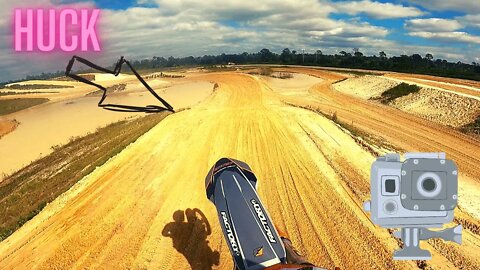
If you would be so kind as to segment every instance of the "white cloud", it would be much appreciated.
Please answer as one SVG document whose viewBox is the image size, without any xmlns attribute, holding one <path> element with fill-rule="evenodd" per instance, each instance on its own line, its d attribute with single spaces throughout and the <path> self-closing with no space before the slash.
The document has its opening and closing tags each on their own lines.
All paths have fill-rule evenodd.
<svg viewBox="0 0 480 270">
<path fill-rule="evenodd" d="M 191 0 L 169 1 L 157 0 L 158 8 L 135 7 L 124 10 L 109 10 L 104 12 L 101 29 L 109 30 L 102 35 L 106 38 L 104 43 L 106 51 L 110 54 L 119 53 L 133 57 L 170 56 L 198 55 L 205 53 L 213 53 L 247 51 L 255 50 L 264 46 L 273 48 L 285 46 L 306 46 L 319 31 L 324 31 L 330 39 L 346 44 L 352 44 L 354 38 L 364 37 L 366 41 L 371 37 L 385 37 L 388 33 L 387 29 L 360 22 L 335 20 L 328 18 L 329 13 L 334 10 L 327 2 L 319 2 L 315 0 L 296 1 L 290 0 L 279 3 L 273 0 L 268 0 L 261 3 L 256 3 L 252 1 L 230 1 L 226 4 L 219 0 L 208 1 Z M 225 21 L 231 20 L 238 24 L 234 27 L 228 25 Z M 276 37 L 268 40 L 267 36 Z"/>
<path fill-rule="evenodd" d="M 465 32 L 411 32 L 410 35 L 429 39 L 434 39 L 446 42 L 458 42 L 469 43 L 480 44 L 480 36 L 477 36 L 471 35 Z"/>
<path fill-rule="evenodd" d="M 476 36 L 463 31 L 457 31 L 465 27 L 458 20 L 452 19 L 429 18 L 427 19 L 413 19 L 405 21 L 405 28 L 409 31 L 409 35 L 429 39 L 452 43 L 461 43 L 480 44 L 480 36 Z M 471 17 L 467 17 L 468 19 L 472 19 Z"/>
<path fill-rule="evenodd" d="M 362 13 L 374 18 L 380 19 L 395 18 L 415 17 L 419 16 L 424 15 L 424 12 L 414 7 L 409 7 L 401 5 L 389 3 L 384 3 L 367 0 L 362 1 L 344 1 L 335 3 L 334 7 L 335 6 L 338 12 L 353 15 L 361 14 Z"/>
<path fill-rule="evenodd" d="M 456 20 L 451 19 L 433 18 L 429 18 L 427 19 L 413 19 L 405 21 L 405 27 L 409 30 L 413 32 L 423 31 L 434 32 L 445 32 L 454 31 L 463 28 L 461 24 Z"/>
<path fill-rule="evenodd" d="M 480 14 L 475 14 L 477 15 L 467 15 L 459 17 L 456 17 L 457 20 L 461 22 L 466 26 L 470 26 L 480 28 Z M 480 3 L 479 4 L 480 6 Z"/>
<path fill-rule="evenodd" d="M 480 5 L 479 0 L 407 0 L 407 2 L 413 3 L 421 6 L 429 10 L 450 10 L 461 11 L 467 13 L 480 13 Z"/>
</svg>

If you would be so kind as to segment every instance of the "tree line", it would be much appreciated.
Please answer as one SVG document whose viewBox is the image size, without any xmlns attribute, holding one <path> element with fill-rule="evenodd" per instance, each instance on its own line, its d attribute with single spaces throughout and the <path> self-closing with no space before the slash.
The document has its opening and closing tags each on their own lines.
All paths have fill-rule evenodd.
<svg viewBox="0 0 480 270">
<path fill-rule="evenodd" d="M 255 53 L 227 54 L 223 53 L 219 55 L 206 55 L 197 57 L 191 56 L 178 58 L 171 56 L 167 58 L 155 56 L 150 59 L 136 60 L 131 61 L 132 65 L 138 70 L 147 69 L 157 69 L 188 66 L 207 66 L 226 65 L 230 63 L 239 64 L 272 64 L 316 66 L 390 71 L 423 74 L 475 80 L 480 81 L 480 63 L 475 63 L 449 62 L 443 59 L 435 59 L 431 53 L 406 55 L 394 56 L 390 56 L 382 50 L 376 55 L 365 56 L 358 48 L 353 48 L 351 52 L 343 51 L 332 55 L 327 54 L 323 54 L 321 50 L 306 53 L 286 48 L 279 54 L 265 48 Z M 24 79 L 30 80 L 37 79 L 47 79 L 62 76 L 64 71 L 58 71 L 53 73 L 44 73 L 37 75 L 28 76 Z M 90 70 L 82 70 L 87 73 Z M 3 83 L 4 84 L 11 83 L 12 81 Z"/>
<path fill-rule="evenodd" d="M 149 69 L 164 68 L 180 66 L 202 66 L 225 65 L 229 63 L 242 64 L 272 64 L 299 65 L 362 69 L 391 71 L 432 75 L 476 80 L 480 82 L 480 63 L 475 63 L 449 62 L 443 59 L 435 59 L 431 53 L 427 53 L 423 56 L 419 54 L 393 56 L 389 57 L 384 51 L 380 51 L 377 55 L 365 56 L 358 48 L 354 48 L 351 52 L 341 51 L 337 54 L 332 55 L 324 54 L 319 49 L 313 53 L 308 53 L 298 52 L 285 47 L 279 55 L 265 48 L 256 53 L 227 54 L 213 55 L 206 55 L 199 57 L 192 56 L 180 58 L 171 57 L 165 58 L 156 56 L 151 59 L 138 60 L 132 62 L 134 67 L 140 69 Z"/>
</svg>

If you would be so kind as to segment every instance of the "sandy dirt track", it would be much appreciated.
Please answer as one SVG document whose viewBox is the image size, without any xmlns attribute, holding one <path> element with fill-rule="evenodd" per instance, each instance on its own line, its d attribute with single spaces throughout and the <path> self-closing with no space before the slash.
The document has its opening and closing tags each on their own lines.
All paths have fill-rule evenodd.
<svg viewBox="0 0 480 270">
<path fill-rule="evenodd" d="M 96 108 L 101 96 L 85 96 L 89 93 L 96 91 L 96 88 L 75 82 L 51 81 L 29 81 L 25 84 L 57 84 L 62 83 L 76 86 L 72 88 L 53 89 L 58 93 L 43 93 L 21 94 L 23 91 L 17 91 L 18 95 L 6 96 L 1 96 L 0 99 L 31 97 L 43 97 L 50 98 L 49 102 L 0 117 L 0 182 L 4 175 L 8 175 L 20 169 L 35 160 L 51 153 L 52 147 L 65 144 L 73 137 L 82 136 L 108 124 L 129 118 L 143 116 L 145 113 L 120 113 Z M 171 81 L 147 80 L 150 85 L 175 108 L 180 109 L 192 106 L 203 100 L 211 94 L 214 85 L 204 81 L 187 80 L 176 79 Z M 96 74 L 99 79 L 97 82 L 107 87 L 122 83 L 127 85 L 126 90 L 119 93 L 109 93 L 104 103 L 142 106 L 160 103 L 153 96 L 144 89 L 143 85 L 132 75 L 123 75 L 118 78 L 112 75 Z M 36 134 L 34 143 L 24 143 L 32 141 L 32 134 Z"/>
<path fill-rule="evenodd" d="M 465 80 L 450 78 L 439 77 L 424 75 L 406 74 L 400 73 L 392 73 L 390 74 L 386 74 L 385 77 L 409 83 L 413 83 L 423 87 L 433 87 L 437 89 L 445 91 L 452 92 L 472 98 L 480 100 L 480 82 L 468 80 Z"/>
<path fill-rule="evenodd" d="M 263 80 L 248 75 L 231 73 L 205 75 L 204 80 L 218 83 L 219 87 L 209 98 L 191 109 L 171 115 L 125 150 L 88 176 L 48 206 L 37 216 L 0 244 L 0 269 L 97 269 L 232 269 L 232 261 L 218 223 L 215 208 L 205 197 L 204 178 L 210 167 L 220 158 L 226 156 L 242 160 L 249 164 L 259 179 L 259 193 L 277 226 L 288 233 L 296 247 L 313 263 L 330 268 L 337 266 L 343 269 L 410 269 L 418 267 L 414 262 L 393 262 L 390 254 L 399 245 L 386 230 L 375 227 L 361 209 L 361 201 L 368 196 L 368 172 L 374 156 L 328 119 L 311 111 L 287 105 L 284 101 L 301 105 L 315 105 L 326 111 L 336 111 L 341 119 L 351 119 L 373 132 L 384 132 L 385 138 L 408 150 L 445 150 L 450 157 L 456 159 L 464 178 L 478 188 L 479 142 L 462 135 L 402 112 L 332 91 L 329 85 L 341 76 L 321 71 L 298 69 L 324 79 L 308 90 L 311 97 L 304 99 L 279 94 Z M 448 243 L 424 243 L 424 247 L 430 249 L 435 259 L 426 264 L 435 269 L 479 269 L 479 236 L 466 229 L 465 244 L 459 247 Z M 183 212 L 197 207 L 206 217 L 212 232 L 208 233 L 206 223 Z"/>
</svg>

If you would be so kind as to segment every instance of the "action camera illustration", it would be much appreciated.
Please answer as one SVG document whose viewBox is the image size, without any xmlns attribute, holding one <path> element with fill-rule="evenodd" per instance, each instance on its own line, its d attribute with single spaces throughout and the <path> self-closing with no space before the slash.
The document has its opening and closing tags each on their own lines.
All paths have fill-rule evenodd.
<svg viewBox="0 0 480 270">
<path fill-rule="evenodd" d="M 364 211 L 370 211 L 372 222 L 384 228 L 402 228 L 394 233 L 394 237 L 401 238 L 404 244 L 402 249 L 395 251 L 393 256 L 395 260 L 424 260 L 431 259 L 430 252 L 419 247 L 420 240 L 426 240 L 432 238 L 441 238 L 447 241 L 453 241 L 461 245 L 462 225 L 438 231 L 432 231 L 427 228 L 442 228 L 444 224 L 451 222 L 454 216 L 454 209 L 457 205 L 458 191 L 458 172 L 455 163 L 451 160 L 446 159 L 445 153 L 405 153 L 403 163 L 399 154 L 392 153 L 377 158 L 371 168 L 371 201 L 364 202 Z"/>
</svg>

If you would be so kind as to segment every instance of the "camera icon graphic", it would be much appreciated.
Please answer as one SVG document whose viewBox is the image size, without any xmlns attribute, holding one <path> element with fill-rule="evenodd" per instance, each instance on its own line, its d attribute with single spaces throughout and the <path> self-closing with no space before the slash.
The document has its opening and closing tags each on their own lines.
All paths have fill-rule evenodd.
<svg viewBox="0 0 480 270">
<path fill-rule="evenodd" d="M 393 259 L 398 260 L 427 260 L 432 258 L 430 252 L 419 247 L 420 240 L 426 240 L 432 238 L 441 238 L 447 241 L 451 241 L 461 244 L 462 225 L 438 231 L 432 231 L 427 228 L 442 228 L 444 224 L 453 222 L 454 210 L 458 202 L 458 168 L 452 160 L 447 160 L 445 153 L 405 153 L 403 163 L 399 154 L 392 153 L 377 158 L 371 168 L 371 200 L 363 203 L 364 210 L 371 213 L 371 220 L 376 224 L 384 228 L 398 228 L 402 230 L 394 232 L 394 236 L 401 239 L 404 243 L 403 248 L 394 252 Z"/>
</svg>

